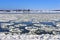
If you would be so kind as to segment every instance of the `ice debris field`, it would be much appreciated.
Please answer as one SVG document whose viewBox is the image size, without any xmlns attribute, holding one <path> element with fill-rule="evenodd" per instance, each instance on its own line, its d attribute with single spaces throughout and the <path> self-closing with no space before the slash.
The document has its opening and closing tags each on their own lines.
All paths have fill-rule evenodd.
<svg viewBox="0 0 60 40">
<path fill-rule="evenodd" d="M 1 31 L 1 28 L 5 30 L 2 30 L 2 31 L 6 30 L 6 29 L 9 30 L 9 32 L 0 32 L 0 40 L 60 40 L 60 14 L 0 14 L 0 31 Z M 28 30 L 28 33 L 25 33 L 25 30 Z M 16 25 L 17 22 L 18 24 Z M 21 22 L 21 23 L 18 22 Z M 46 25 L 49 24 L 49 25 Z M 45 23 L 45 22 L 47 22 Z M 36 24 L 36 23 L 38 23 Z M 44 34 L 44 33 L 46 33 Z M 21 24 L 22 23 L 22 24 Z M 29 24 L 28 23 L 29 23 Z M 39 24 L 40 23 L 40 24 Z M 27 24 L 28 24 L 28 25 Z M 32 25 L 31 25 L 32 24 Z M 22 28 L 23 27 L 23 28 Z M 21 29 L 20 28 L 21 28 Z M 52 33 L 52 34 L 51 34 Z"/>
</svg>

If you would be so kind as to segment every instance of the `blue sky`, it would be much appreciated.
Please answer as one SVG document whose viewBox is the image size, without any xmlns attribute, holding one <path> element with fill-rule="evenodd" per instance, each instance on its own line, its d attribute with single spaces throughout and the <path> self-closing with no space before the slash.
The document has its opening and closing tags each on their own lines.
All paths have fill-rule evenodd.
<svg viewBox="0 0 60 40">
<path fill-rule="evenodd" d="M 42 9 L 42 10 L 46 9 L 50 10 L 51 9 L 60 9 L 60 0 L 0 0 L 0 9 Z"/>
</svg>

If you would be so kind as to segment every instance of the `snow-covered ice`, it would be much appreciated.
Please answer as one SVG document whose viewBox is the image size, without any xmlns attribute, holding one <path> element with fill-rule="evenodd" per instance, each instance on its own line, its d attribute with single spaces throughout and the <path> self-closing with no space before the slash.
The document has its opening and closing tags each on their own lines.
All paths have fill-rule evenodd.
<svg viewBox="0 0 60 40">
<path fill-rule="evenodd" d="M 54 35 L 50 34 L 52 35 L 48 34 L 36 35 L 28 35 L 24 34 L 20 35 L 16 34 L 13 35 L 9 34 L 5 35 L 4 33 L 0 33 L 0 40 L 60 40 L 60 35 Z"/>
</svg>

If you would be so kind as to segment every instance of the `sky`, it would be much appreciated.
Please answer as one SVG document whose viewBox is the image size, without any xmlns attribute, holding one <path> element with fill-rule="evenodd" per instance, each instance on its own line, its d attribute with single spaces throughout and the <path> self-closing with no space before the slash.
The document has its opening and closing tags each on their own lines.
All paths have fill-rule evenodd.
<svg viewBox="0 0 60 40">
<path fill-rule="evenodd" d="M 0 9 L 34 9 L 45 10 L 58 9 L 60 9 L 60 0 L 0 0 Z"/>
</svg>

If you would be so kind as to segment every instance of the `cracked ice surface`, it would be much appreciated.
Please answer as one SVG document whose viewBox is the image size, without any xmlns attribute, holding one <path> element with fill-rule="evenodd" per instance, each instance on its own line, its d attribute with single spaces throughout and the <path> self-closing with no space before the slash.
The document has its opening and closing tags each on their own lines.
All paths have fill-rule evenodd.
<svg viewBox="0 0 60 40">
<path fill-rule="evenodd" d="M 37 35 L 25 35 L 27 34 L 20 35 L 16 34 L 12 35 L 11 34 L 5 35 L 4 33 L 0 33 L 0 40 L 60 40 L 60 35 L 51 35 L 47 34 Z"/>
</svg>

